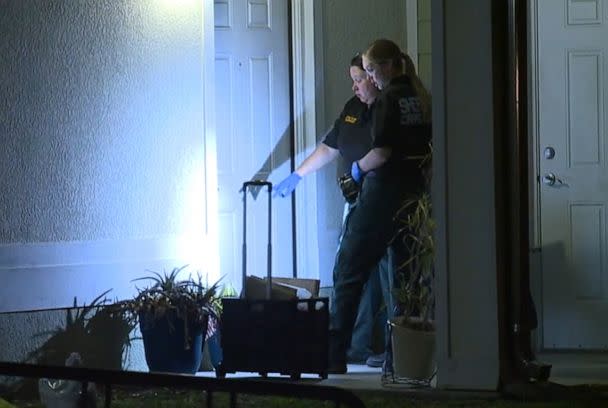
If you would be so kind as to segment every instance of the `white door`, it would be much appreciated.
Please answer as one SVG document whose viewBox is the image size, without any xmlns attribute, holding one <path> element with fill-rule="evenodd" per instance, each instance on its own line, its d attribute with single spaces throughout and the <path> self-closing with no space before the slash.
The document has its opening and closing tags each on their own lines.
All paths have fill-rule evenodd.
<svg viewBox="0 0 608 408">
<path fill-rule="evenodd" d="M 607 139 L 608 55 L 608 0 L 538 0 L 538 69 L 540 173 L 540 183 L 542 250 L 542 304 L 543 346 L 547 349 L 608 349 L 608 270 L 606 222 L 608 201 Z"/>
<path fill-rule="evenodd" d="M 239 192 L 243 182 L 252 178 L 267 179 L 277 182 L 290 173 L 290 104 L 288 22 L 287 0 L 216 0 L 215 4 L 216 92 L 219 210 L 220 272 L 224 283 L 230 283 L 240 292 L 242 267 L 241 249 L 243 224 L 242 196 Z M 266 276 L 267 234 L 267 195 L 265 189 L 254 201 L 252 194 L 248 196 L 247 254 L 248 274 Z M 292 276 L 293 264 L 292 214 L 291 199 L 273 199 L 273 241 L 273 276 Z"/>
</svg>

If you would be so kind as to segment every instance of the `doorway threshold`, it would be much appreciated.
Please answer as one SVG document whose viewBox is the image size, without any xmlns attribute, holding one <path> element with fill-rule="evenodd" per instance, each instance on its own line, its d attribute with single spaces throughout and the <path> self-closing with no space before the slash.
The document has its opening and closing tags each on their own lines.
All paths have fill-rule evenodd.
<svg viewBox="0 0 608 408">
<path fill-rule="evenodd" d="M 608 352 L 565 351 L 561 352 L 543 352 L 538 354 L 538 360 L 552 365 L 550 381 L 559 384 L 568 386 L 597 385 L 605 386 L 608 390 Z"/>
</svg>

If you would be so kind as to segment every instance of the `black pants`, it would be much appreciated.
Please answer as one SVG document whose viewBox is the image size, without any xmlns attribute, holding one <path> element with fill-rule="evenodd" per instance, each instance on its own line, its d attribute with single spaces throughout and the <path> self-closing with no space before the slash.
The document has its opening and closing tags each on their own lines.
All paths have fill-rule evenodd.
<svg viewBox="0 0 608 408">
<path fill-rule="evenodd" d="M 386 179 L 369 175 L 364 180 L 357 204 L 350 216 L 336 258 L 333 275 L 335 280 L 334 284 L 333 305 L 330 315 L 330 326 L 331 336 L 330 353 L 333 360 L 346 361 L 346 353 L 351 337 L 363 286 L 367 280 L 372 269 L 381 259 L 388 249 L 391 253 L 391 258 L 394 263 L 392 271 L 406 259 L 405 247 L 396 240 L 392 241 L 398 231 L 398 225 L 394 220 L 395 215 L 408 197 L 415 196 L 406 192 L 402 180 Z"/>
</svg>

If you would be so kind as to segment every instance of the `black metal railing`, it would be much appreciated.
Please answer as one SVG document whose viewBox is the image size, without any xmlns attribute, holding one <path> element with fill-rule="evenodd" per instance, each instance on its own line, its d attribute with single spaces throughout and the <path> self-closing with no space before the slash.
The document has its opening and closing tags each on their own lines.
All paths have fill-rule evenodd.
<svg viewBox="0 0 608 408">
<path fill-rule="evenodd" d="M 187 389 L 206 392 L 206 407 L 213 407 L 214 393 L 226 393 L 230 395 L 230 407 L 237 407 L 237 394 L 246 394 L 264 396 L 274 396 L 323 401 L 331 401 L 338 407 L 365 408 L 363 402 L 353 392 L 337 387 L 312 384 L 294 383 L 285 383 L 254 379 L 200 377 L 189 375 L 108 370 L 76 367 L 52 366 L 46 366 L 20 363 L 0 362 L 0 375 L 36 378 L 50 378 L 77 381 L 82 383 L 85 391 L 89 382 L 105 385 L 105 407 L 111 407 L 113 386 L 117 385 L 126 386 L 151 387 L 169 387 L 177 389 Z"/>
</svg>

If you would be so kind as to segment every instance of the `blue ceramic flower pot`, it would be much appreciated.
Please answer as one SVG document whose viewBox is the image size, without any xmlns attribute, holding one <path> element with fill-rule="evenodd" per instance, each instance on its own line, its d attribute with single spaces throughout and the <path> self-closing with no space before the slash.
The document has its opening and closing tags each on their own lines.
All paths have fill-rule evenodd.
<svg viewBox="0 0 608 408">
<path fill-rule="evenodd" d="M 156 319 L 140 314 L 139 319 L 145 352 L 146 361 L 150 371 L 193 374 L 197 372 L 202 360 L 202 352 L 204 339 L 207 327 L 207 319 L 201 324 L 188 323 L 188 330 L 189 342 L 185 340 L 184 320 L 176 317 L 174 313 L 169 313 L 161 318 Z"/>
<path fill-rule="evenodd" d="M 212 336 L 208 337 L 206 341 L 208 346 L 211 365 L 215 368 L 217 368 L 221 362 L 223 355 L 221 345 L 221 340 L 219 328 Z"/>
</svg>

